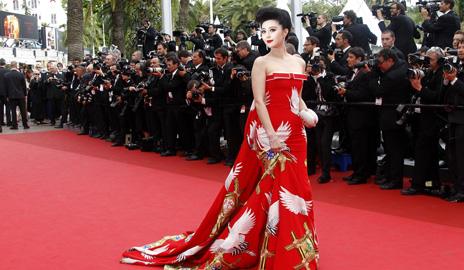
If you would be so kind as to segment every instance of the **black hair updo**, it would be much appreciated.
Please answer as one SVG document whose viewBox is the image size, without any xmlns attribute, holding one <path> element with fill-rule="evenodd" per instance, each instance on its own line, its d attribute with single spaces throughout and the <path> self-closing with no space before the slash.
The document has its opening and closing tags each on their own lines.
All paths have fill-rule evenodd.
<svg viewBox="0 0 464 270">
<path fill-rule="evenodd" d="M 274 20 L 278 21 L 280 25 L 282 25 L 283 29 L 288 29 L 290 33 L 292 28 L 292 24 L 290 16 L 288 12 L 282 9 L 277 8 L 273 7 L 263 7 L 258 10 L 256 16 L 256 20 L 260 25 L 264 22 L 268 20 Z"/>
</svg>

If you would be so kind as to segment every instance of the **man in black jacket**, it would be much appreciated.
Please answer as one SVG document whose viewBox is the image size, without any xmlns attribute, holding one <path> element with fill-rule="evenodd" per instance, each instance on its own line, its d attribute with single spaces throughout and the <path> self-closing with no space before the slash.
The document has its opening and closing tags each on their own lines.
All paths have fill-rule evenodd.
<svg viewBox="0 0 464 270">
<path fill-rule="evenodd" d="M 186 92 L 187 84 L 190 79 L 190 75 L 185 70 L 179 69 L 179 59 L 174 55 L 168 55 L 166 58 L 167 72 L 160 81 L 160 86 L 165 94 L 165 97 L 167 101 L 166 119 L 167 137 L 167 148 L 165 152 L 161 153 L 161 156 L 172 156 L 176 155 L 176 140 L 178 134 L 183 148 L 186 152 L 192 150 L 192 138 L 186 138 L 187 131 L 185 129 L 184 114 L 186 106 Z"/>
<path fill-rule="evenodd" d="M 366 24 L 361 24 L 357 23 L 357 17 L 355 11 L 349 10 L 344 12 L 344 16 L 343 20 L 344 30 L 349 31 L 353 36 L 351 45 L 354 47 L 359 47 L 363 48 L 365 52 L 369 55 L 371 54 L 371 50 L 369 44 L 376 44 L 378 38 L 371 32 Z"/>
<path fill-rule="evenodd" d="M 26 107 L 25 98 L 27 94 L 25 79 L 24 75 L 18 70 L 18 65 L 16 61 L 12 61 L 10 65 L 12 70 L 5 74 L 5 80 L 7 88 L 7 95 L 10 105 L 10 109 L 12 113 L 12 125 L 10 129 L 18 129 L 17 119 L 16 114 L 16 107 L 19 107 L 21 114 L 22 121 L 24 130 L 29 128 L 28 124 Z"/>
<path fill-rule="evenodd" d="M 4 111 L 6 111 L 7 125 L 11 125 L 11 116 L 6 96 L 7 96 L 7 90 L 6 83 L 4 77 L 4 76 L 8 71 L 5 66 L 6 64 L 5 59 L 1 58 L 0 61 L 0 132 L 1 130 L 1 126 L 5 125 L 4 118 Z"/>
<path fill-rule="evenodd" d="M 454 189 L 452 193 L 446 200 L 450 202 L 464 202 L 464 166 L 461 165 L 464 164 L 464 109 L 456 109 L 452 106 L 464 106 L 464 82 L 457 78 L 457 69 L 455 66 L 454 68 L 444 73 L 445 84 L 443 88 L 445 105 L 446 104 L 450 106 L 445 110 L 448 112 L 449 132 L 449 140 L 447 146 L 448 157 L 450 170 L 454 183 Z"/>
<path fill-rule="evenodd" d="M 156 39 L 158 35 L 157 31 L 152 27 L 151 28 L 151 24 L 149 20 L 145 19 L 143 22 L 143 27 L 141 31 L 144 33 L 143 48 L 143 53 L 146 58 L 151 50 L 152 51 L 156 49 L 155 48 Z"/>
<path fill-rule="evenodd" d="M 378 54 L 377 58 L 378 62 L 377 66 L 378 70 L 374 69 L 371 74 L 369 85 L 370 89 L 374 92 L 376 99 L 376 104 L 380 105 L 385 104 L 404 104 L 409 102 L 410 98 L 410 86 L 407 77 L 407 72 L 408 68 L 407 63 L 399 59 L 395 53 L 389 49 L 382 49 Z M 386 178 L 387 182 L 379 186 L 383 189 L 401 189 L 403 182 L 403 166 L 405 151 L 406 134 L 403 126 L 397 124 L 398 116 L 398 110 L 394 107 L 390 107 L 384 106 L 380 108 L 379 119 L 380 128 L 382 131 L 385 151 L 388 157 L 388 163 L 386 171 Z"/>
<path fill-rule="evenodd" d="M 352 164 L 353 174 L 349 177 L 348 184 L 354 185 L 367 183 L 368 178 L 374 173 L 377 159 L 376 153 L 377 141 L 375 114 L 374 108 L 370 106 L 348 106 L 347 111 L 346 120 L 351 144 Z M 364 60 L 365 54 L 361 47 L 353 47 L 348 52 L 347 64 L 350 69 L 349 77 L 347 79 L 346 87 L 341 87 L 337 88 L 338 94 L 345 98 L 346 102 L 373 102 L 375 98 L 372 92 L 369 88 L 369 73 L 366 67 L 358 67 L 359 63 Z"/>
<path fill-rule="evenodd" d="M 208 28 L 208 32 L 205 38 L 205 50 L 208 56 L 213 57 L 214 57 L 214 51 L 219 48 L 223 45 L 223 41 L 217 32 L 217 27 L 213 24 L 209 24 Z"/>
<path fill-rule="evenodd" d="M 422 26 L 425 32 L 431 33 L 433 36 L 433 46 L 437 46 L 443 48 L 452 47 L 453 36 L 456 31 L 460 29 L 460 20 L 456 13 L 452 10 L 454 6 L 454 0 L 442 0 L 440 3 L 440 10 L 443 14 L 435 20 L 431 16 L 426 9 L 422 9 L 421 12 L 422 16 L 424 19 Z"/>
<path fill-rule="evenodd" d="M 323 14 L 317 16 L 317 25 L 314 29 L 310 24 L 310 20 L 308 16 L 304 17 L 307 25 L 306 30 L 307 30 L 309 35 L 313 36 L 318 38 L 320 42 L 320 48 L 324 50 L 327 50 L 332 37 L 331 34 L 331 28 L 329 24 L 327 24 L 327 15 Z"/>
<path fill-rule="evenodd" d="M 390 30 L 394 32 L 395 38 L 395 46 L 405 55 L 416 52 L 417 48 L 415 43 L 414 38 L 420 38 L 420 34 L 416 29 L 414 21 L 409 17 L 405 15 L 405 7 L 400 3 L 395 2 L 390 6 L 391 16 L 390 23 L 387 27 L 384 21 L 383 15 L 380 9 L 377 12 L 377 17 L 380 21 L 378 24 L 381 31 Z"/>
<path fill-rule="evenodd" d="M 381 37 L 382 47 L 386 49 L 386 48 L 390 49 L 397 54 L 398 58 L 402 60 L 406 60 L 404 55 L 403 52 L 396 47 L 395 46 L 395 42 L 396 38 L 394 32 L 390 30 L 386 30 L 382 32 Z"/>
<path fill-rule="evenodd" d="M 335 42 L 337 49 L 331 53 L 327 54 L 329 62 L 329 67 L 332 72 L 337 75 L 347 75 L 349 71 L 347 66 L 347 62 L 348 52 L 351 47 L 351 44 L 353 40 L 352 34 L 349 31 L 343 30 L 336 34 Z"/>
</svg>

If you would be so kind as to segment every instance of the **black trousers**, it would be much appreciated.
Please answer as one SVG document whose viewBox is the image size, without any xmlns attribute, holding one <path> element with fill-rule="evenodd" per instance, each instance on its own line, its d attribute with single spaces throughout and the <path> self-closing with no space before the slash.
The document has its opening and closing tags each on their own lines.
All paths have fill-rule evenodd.
<svg viewBox="0 0 464 270">
<path fill-rule="evenodd" d="M 316 171 L 316 157 L 317 149 L 316 136 L 316 132 L 315 128 L 305 128 L 306 132 L 307 140 L 307 171 L 308 175 L 313 175 Z"/>
<path fill-rule="evenodd" d="M 220 140 L 222 128 L 222 123 L 221 121 L 222 117 L 218 115 L 214 116 L 211 116 L 207 118 L 207 125 L 208 145 L 209 153 L 210 157 L 215 159 L 217 160 L 221 160 L 223 155 L 222 154 L 220 147 Z"/>
<path fill-rule="evenodd" d="M 241 133 L 240 122 L 240 108 L 235 106 L 232 106 L 223 108 L 223 121 L 225 137 L 227 141 L 227 148 L 228 148 L 226 160 L 229 161 L 235 161 L 239 151 L 242 140 L 243 133 Z"/>
<path fill-rule="evenodd" d="M 376 152 L 377 146 L 377 138 L 378 134 L 375 127 L 366 127 L 357 129 L 348 128 L 351 145 L 352 165 L 353 173 L 353 177 L 360 179 L 365 179 L 369 178 L 373 174 L 375 174 L 375 169 L 377 158 Z"/>
<path fill-rule="evenodd" d="M 165 151 L 167 147 L 167 142 L 168 138 L 167 131 L 167 123 L 166 125 L 167 115 L 166 108 L 163 106 L 155 106 L 154 109 L 155 118 L 155 122 L 156 122 L 160 123 L 158 127 L 155 126 L 155 133 L 154 135 L 155 143 L 158 143 L 161 151 Z"/>
<path fill-rule="evenodd" d="M 455 191 L 459 193 L 464 194 L 464 124 L 449 123 L 449 140 L 447 145 L 448 161 L 449 166 L 451 174 L 454 179 L 454 187 Z"/>
<path fill-rule="evenodd" d="M 193 153 L 201 157 L 207 155 L 208 147 L 208 137 L 207 120 L 205 116 L 200 112 L 198 112 L 195 116 L 193 124 L 194 126 L 194 135 L 195 141 Z"/>
<path fill-rule="evenodd" d="M 60 116 L 61 116 L 61 110 L 63 109 L 63 105 L 64 99 L 62 98 L 52 98 L 47 100 L 47 108 L 48 116 L 51 122 L 51 124 L 55 124 L 55 120 Z"/>
<path fill-rule="evenodd" d="M 8 102 L 6 96 L 0 96 L 0 124 L 6 123 L 4 122 L 4 118 L 6 115 L 6 122 L 7 124 L 11 124 L 12 120 L 11 118 L 10 107 Z"/>
<path fill-rule="evenodd" d="M 383 130 L 382 133 L 384 141 L 385 152 L 388 157 L 385 169 L 385 176 L 388 181 L 392 182 L 403 183 L 403 171 L 405 151 L 407 141 L 407 137 L 404 128 L 399 128 L 397 129 L 387 130 Z"/>
<path fill-rule="evenodd" d="M 331 147 L 333 135 L 335 131 L 337 120 L 336 116 L 323 116 L 319 115 L 319 120 L 316 126 L 316 138 L 317 150 L 321 164 L 322 170 L 322 175 L 330 176 L 331 158 Z"/>
<path fill-rule="evenodd" d="M 10 99 L 9 102 L 12 120 L 12 125 L 13 127 L 17 127 L 17 122 L 16 107 L 19 107 L 21 115 L 23 126 L 23 127 L 28 126 L 27 113 L 26 107 L 26 103 L 25 99 Z"/>
<path fill-rule="evenodd" d="M 177 135 L 179 135 L 180 144 L 184 151 L 188 151 L 192 150 L 194 139 L 192 134 L 189 138 L 189 134 L 193 133 L 193 126 L 189 131 L 189 127 L 194 124 L 191 118 L 190 120 L 189 114 L 185 111 L 185 108 L 180 108 L 177 106 L 168 106 L 166 113 L 167 142 L 167 150 L 174 151 L 175 153 L 176 149 Z"/>
<path fill-rule="evenodd" d="M 418 127 L 414 149 L 414 153 L 415 164 L 413 172 L 412 186 L 417 189 L 424 189 L 426 181 L 430 180 L 433 182 L 433 186 L 440 187 L 441 185 L 439 178 L 439 129 L 431 126 L 429 127 Z"/>
</svg>

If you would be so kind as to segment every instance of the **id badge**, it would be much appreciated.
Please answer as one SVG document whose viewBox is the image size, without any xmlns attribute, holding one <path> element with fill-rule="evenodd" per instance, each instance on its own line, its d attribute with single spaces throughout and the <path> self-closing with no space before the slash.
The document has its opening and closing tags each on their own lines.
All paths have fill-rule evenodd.
<svg viewBox="0 0 464 270">
<path fill-rule="evenodd" d="M 168 92 L 168 97 L 171 99 L 173 99 L 173 96 L 172 92 Z"/>
<path fill-rule="evenodd" d="M 375 103 L 375 105 L 380 106 L 382 105 L 382 98 L 376 98 Z"/>
<path fill-rule="evenodd" d="M 246 108 L 245 105 L 242 105 L 240 111 L 241 114 L 244 114 L 246 112 Z"/>
</svg>

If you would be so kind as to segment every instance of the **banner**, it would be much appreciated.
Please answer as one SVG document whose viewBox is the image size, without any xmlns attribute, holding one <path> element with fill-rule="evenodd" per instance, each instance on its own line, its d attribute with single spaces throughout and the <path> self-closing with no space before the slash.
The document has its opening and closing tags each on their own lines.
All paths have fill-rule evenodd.
<svg viewBox="0 0 464 270">
<path fill-rule="evenodd" d="M 38 40 L 38 25 L 37 18 L 33 16 L 29 16 L 18 14 L 0 11 L 0 36 L 1 36 L 13 39 L 31 39 Z"/>
</svg>

